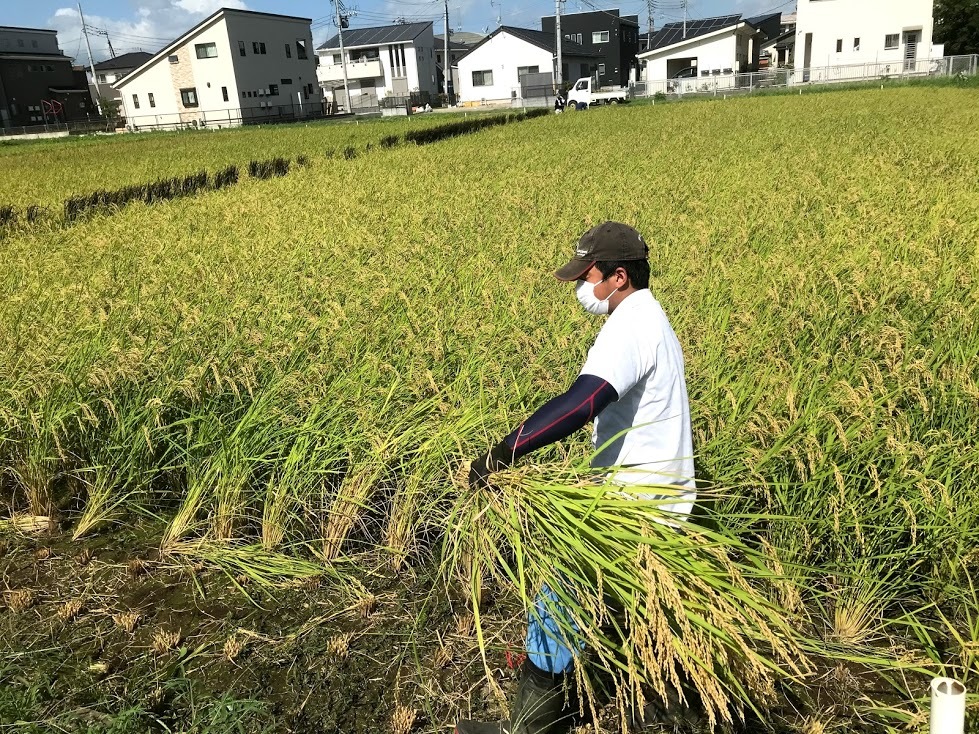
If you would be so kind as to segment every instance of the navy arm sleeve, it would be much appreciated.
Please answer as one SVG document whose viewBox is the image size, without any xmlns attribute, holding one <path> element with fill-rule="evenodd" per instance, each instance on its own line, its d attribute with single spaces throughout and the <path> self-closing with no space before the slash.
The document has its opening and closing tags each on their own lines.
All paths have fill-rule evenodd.
<svg viewBox="0 0 979 734">
<path fill-rule="evenodd" d="M 507 464 L 537 449 L 565 438 L 584 426 L 606 407 L 619 399 L 617 392 L 608 382 L 594 375 L 582 374 L 565 393 L 550 400 L 508 436 L 504 439 Z"/>
</svg>

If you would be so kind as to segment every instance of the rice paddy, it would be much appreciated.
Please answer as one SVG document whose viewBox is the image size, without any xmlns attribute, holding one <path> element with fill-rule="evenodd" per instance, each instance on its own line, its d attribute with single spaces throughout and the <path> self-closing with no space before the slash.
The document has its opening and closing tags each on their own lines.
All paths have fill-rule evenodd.
<svg viewBox="0 0 979 734">
<path fill-rule="evenodd" d="M 231 131 L 0 149 L 0 159 L 31 167 L 32 178 L 0 197 L 19 206 L 235 165 L 266 164 L 233 185 L 78 218 L 71 226 L 12 230 L 0 243 L 0 456 L 7 619 L 1 676 L 42 685 L 20 662 L 24 649 L 72 649 L 45 695 L 0 696 L 0 720 L 57 723 L 78 706 L 102 715 L 189 729 L 226 710 L 249 712 L 252 729 L 444 731 L 459 713 L 502 711 L 505 651 L 522 641 L 521 616 L 540 585 L 561 580 L 590 652 L 580 669 L 587 731 L 623 731 L 632 709 L 682 688 L 709 728 L 786 731 L 927 731 L 927 679 L 944 673 L 975 689 L 979 640 L 976 590 L 979 391 L 979 258 L 979 88 L 945 86 L 613 108 L 490 127 L 429 145 L 386 144 L 417 121 L 379 122 L 315 132 Z M 471 493 L 462 479 L 468 462 L 573 380 L 600 325 L 551 274 L 583 230 L 607 218 L 630 222 L 651 242 L 652 285 L 684 347 L 703 513 L 681 533 L 651 521 L 659 510 L 593 483 L 585 432 L 499 476 L 497 493 Z"/>
</svg>

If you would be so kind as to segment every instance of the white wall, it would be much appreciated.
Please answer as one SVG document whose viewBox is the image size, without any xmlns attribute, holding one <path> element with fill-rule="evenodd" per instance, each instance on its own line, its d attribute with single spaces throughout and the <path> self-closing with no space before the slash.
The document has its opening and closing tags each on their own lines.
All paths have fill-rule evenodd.
<svg viewBox="0 0 979 734">
<path fill-rule="evenodd" d="M 698 74 L 704 70 L 718 69 L 722 71 L 729 68 L 737 71 L 738 49 L 738 34 L 732 29 L 720 35 L 705 38 L 695 38 L 686 43 L 659 52 L 655 51 L 648 56 L 644 54 L 641 59 L 646 65 L 646 80 L 657 81 L 668 79 L 668 62 L 672 60 L 693 58 L 697 59 Z M 739 34 L 744 39 L 744 33 Z M 709 79 L 704 76 L 704 82 Z"/>
<path fill-rule="evenodd" d="M 900 62 L 904 60 L 906 31 L 919 30 L 916 59 L 928 59 L 931 52 L 934 25 L 932 0 L 799 0 L 797 18 L 795 58 L 795 68 L 801 68 L 806 63 L 806 35 L 812 33 L 812 40 L 809 67 L 819 67 L 843 64 L 861 64 L 875 62 Z M 898 48 L 885 49 L 885 39 L 887 34 L 899 34 Z M 836 53 L 837 39 L 842 39 L 842 53 Z M 854 38 L 860 38 L 860 50 L 854 50 Z"/>
<path fill-rule="evenodd" d="M 459 76 L 458 94 L 460 102 L 501 101 L 511 101 L 513 91 L 519 89 L 518 67 L 538 66 L 541 73 L 553 72 L 553 54 L 536 46 L 509 34 L 501 30 L 498 34 L 460 60 L 458 64 Z M 472 71 L 493 70 L 493 86 L 473 86 Z"/>
<path fill-rule="evenodd" d="M 411 41 L 370 46 L 362 46 L 343 49 L 348 63 L 348 82 L 351 88 L 351 95 L 356 104 L 355 89 L 371 87 L 378 98 L 398 94 L 422 91 L 433 93 L 439 92 L 435 79 L 434 38 L 432 29 L 428 28 Z M 351 75 L 351 54 L 362 48 L 377 48 L 382 72 L 380 76 L 364 78 Z M 328 75 L 332 78 L 339 76 L 339 63 L 334 64 L 333 57 L 340 54 L 339 49 L 324 49 L 319 51 L 320 61 L 319 72 L 321 83 L 325 83 Z M 396 89 L 394 70 L 391 63 L 391 47 L 403 48 L 404 62 L 404 73 L 397 78 L 399 87 Z M 338 85 L 337 93 L 342 99 L 342 82 L 330 81 L 329 86 Z"/>
<path fill-rule="evenodd" d="M 291 110 L 301 102 L 305 109 L 321 110 L 322 94 L 316 76 L 316 56 L 309 23 L 299 20 L 263 15 L 251 15 L 230 13 L 228 17 L 228 33 L 237 84 L 237 94 L 231 94 L 231 103 L 224 103 L 233 108 L 253 108 L 257 115 L 262 107 L 276 112 L 278 107 L 287 107 Z M 297 43 L 300 39 L 305 42 L 307 58 L 302 60 L 298 58 Z M 266 54 L 253 54 L 254 41 L 266 43 Z M 267 96 L 263 91 L 270 89 L 270 85 L 278 85 L 278 95 Z M 246 55 L 240 56 L 238 40 L 245 41 Z M 312 83 L 312 94 L 307 96 L 304 86 Z M 247 92 L 261 92 L 258 96 L 247 97 Z M 285 49 L 289 45 L 291 57 L 287 57 Z M 291 80 L 291 84 L 283 84 L 282 79 Z"/>
<path fill-rule="evenodd" d="M 266 15 L 246 15 L 231 12 L 218 17 L 175 48 L 169 50 L 119 87 L 127 120 L 139 127 L 180 123 L 206 122 L 209 126 L 234 123 L 234 119 L 242 115 L 257 116 L 277 114 L 282 106 L 291 110 L 298 104 L 297 93 L 302 94 L 304 109 L 321 110 L 321 93 L 315 77 L 315 57 L 309 25 L 303 21 Z M 195 45 L 215 42 L 218 56 L 198 60 Z M 198 107 L 183 107 L 180 89 L 196 88 Z M 299 60 L 295 43 L 298 38 L 306 41 L 307 60 Z M 266 53 L 255 55 L 252 43 L 265 42 Z M 310 82 L 314 85 L 308 101 L 302 87 Z M 240 56 L 238 40 L 246 42 L 246 56 Z M 271 85 L 278 85 L 278 96 L 266 95 Z M 291 44 L 291 58 L 285 58 L 285 43 Z M 148 94 L 153 92 L 156 107 L 149 106 Z M 140 107 L 136 110 L 132 95 L 138 95 Z M 168 56 L 176 56 L 179 63 L 171 64 Z M 292 84 L 283 84 L 281 79 L 292 79 Z M 228 100 L 224 100 L 223 88 L 227 88 Z"/>
</svg>

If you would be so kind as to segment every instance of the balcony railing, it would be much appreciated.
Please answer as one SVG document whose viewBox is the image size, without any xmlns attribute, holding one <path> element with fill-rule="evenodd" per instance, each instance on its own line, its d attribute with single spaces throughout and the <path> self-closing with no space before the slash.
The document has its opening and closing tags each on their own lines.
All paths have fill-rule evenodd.
<svg viewBox="0 0 979 734">
<path fill-rule="evenodd" d="M 348 61 L 346 65 L 348 79 L 359 79 L 383 77 L 383 69 L 379 58 L 370 60 Z M 343 80 L 343 65 L 339 63 L 320 65 L 317 70 L 318 77 L 321 82 L 334 82 Z"/>
</svg>

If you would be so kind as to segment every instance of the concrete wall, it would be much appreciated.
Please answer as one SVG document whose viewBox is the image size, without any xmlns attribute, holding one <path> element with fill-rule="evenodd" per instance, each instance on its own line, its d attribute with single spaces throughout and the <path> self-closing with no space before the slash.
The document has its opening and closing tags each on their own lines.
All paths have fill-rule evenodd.
<svg viewBox="0 0 979 734">
<path fill-rule="evenodd" d="M 509 34 L 502 31 L 458 62 L 459 77 L 458 96 L 461 103 L 511 101 L 512 92 L 519 89 L 518 67 L 538 66 L 540 72 L 553 71 L 554 62 L 552 53 Z M 474 86 L 472 71 L 492 70 L 494 83 L 490 86 Z"/>
<path fill-rule="evenodd" d="M 918 36 L 916 59 L 921 60 L 929 58 L 933 41 L 933 0 L 799 0 L 797 16 L 795 58 L 795 68 L 886 62 L 904 62 L 909 32 L 916 32 Z M 898 34 L 897 48 L 884 48 L 887 34 Z M 854 48 L 854 38 L 860 38 L 859 50 Z M 837 40 L 842 40 L 842 52 L 837 52 Z M 812 34 L 807 54 L 807 34 Z"/>
</svg>

